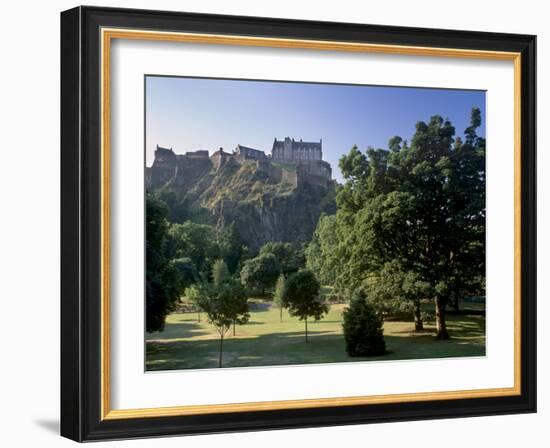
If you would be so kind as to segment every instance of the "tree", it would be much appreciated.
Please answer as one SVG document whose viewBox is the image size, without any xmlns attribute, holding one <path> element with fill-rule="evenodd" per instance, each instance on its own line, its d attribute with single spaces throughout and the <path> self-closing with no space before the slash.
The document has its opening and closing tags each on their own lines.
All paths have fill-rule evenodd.
<svg viewBox="0 0 550 448">
<path fill-rule="evenodd" d="M 382 318 L 377 314 L 372 306 L 367 303 L 366 295 L 362 294 L 357 294 L 352 299 L 349 306 L 343 313 L 343 323 L 344 337 L 346 345 L 346 351 L 351 357 L 362 356 L 376 356 L 383 355 L 386 351 L 382 325 Z"/>
<path fill-rule="evenodd" d="M 342 270 L 345 265 L 342 261 L 344 249 L 341 243 L 343 239 L 338 234 L 339 228 L 336 215 L 321 215 L 311 241 L 308 245 L 305 251 L 306 259 L 306 267 L 313 271 L 322 284 L 327 285 L 331 285 L 338 289 L 343 289 L 347 283 L 341 284 L 344 276 Z"/>
<path fill-rule="evenodd" d="M 258 257 L 248 260 L 244 263 L 240 274 L 241 282 L 246 286 L 250 288 L 257 288 L 261 290 L 262 295 L 265 295 L 265 289 L 268 288 L 273 287 L 279 275 L 279 267 L 276 259 L 273 254 L 268 254 L 264 255 L 259 255 Z"/>
<path fill-rule="evenodd" d="M 212 264 L 216 257 L 219 251 L 216 241 L 216 234 L 213 228 L 209 225 L 197 224 L 190 221 L 187 221 L 182 224 L 177 223 L 169 226 L 168 235 L 166 246 L 166 255 L 170 258 L 189 258 L 205 282 L 210 277 Z"/>
<path fill-rule="evenodd" d="M 401 268 L 396 260 L 385 264 L 379 273 L 371 278 L 367 286 L 368 293 L 370 304 L 381 314 L 386 313 L 407 312 L 413 316 L 415 331 L 423 331 L 423 319 L 421 309 L 421 299 L 425 297 L 429 294 L 429 284 L 421 280 L 416 272 L 412 271 L 405 271 Z"/>
<path fill-rule="evenodd" d="M 153 195 L 146 195 L 146 232 L 147 236 L 146 245 L 146 332 L 163 331 L 167 314 L 173 310 L 181 292 L 180 286 L 181 279 L 177 267 L 165 256 L 165 247 L 168 229 L 168 222 L 166 218 L 168 211 L 165 203 Z"/>
<path fill-rule="evenodd" d="M 192 261 L 187 257 L 179 258 L 172 260 L 174 267 L 179 271 L 180 282 L 179 289 L 182 293 L 186 288 L 200 280 L 199 275 Z"/>
<path fill-rule="evenodd" d="M 219 355 L 219 367 L 222 368 L 223 352 L 223 343 L 225 335 L 234 323 L 241 325 L 247 322 L 250 316 L 246 295 L 241 285 L 236 281 L 232 279 L 228 279 L 217 287 L 210 286 L 207 297 L 202 301 L 201 306 L 208 316 L 208 320 L 217 330 L 220 336 Z"/>
<path fill-rule="evenodd" d="M 192 303 L 193 303 L 197 312 L 197 320 L 200 324 L 201 320 L 201 313 L 202 307 L 205 301 L 208 297 L 208 293 L 207 286 L 201 283 L 197 283 L 185 289 L 184 296 Z"/>
<path fill-rule="evenodd" d="M 216 259 L 212 267 L 212 278 L 214 286 L 218 287 L 230 276 L 229 271 L 227 265 L 223 259 Z"/>
<path fill-rule="evenodd" d="M 319 293 L 320 289 L 319 283 L 312 271 L 304 269 L 293 274 L 286 280 L 283 292 L 283 305 L 289 310 L 290 315 L 299 317 L 300 320 L 304 320 L 305 326 L 305 341 L 308 342 L 308 328 L 307 324 L 308 318 L 313 317 L 316 321 L 321 319 L 323 315 L 328 312 L 328 305 L 322 301 Z"/>
<path fill-rule="evenodd" d="M 279 273 L 283 274 L 285 277 L 292 273 L 297 272 L 304 265 L 303 254 L 299 251 L 295 250 L 290 243 L 276 242 L 269 242 L 260 248 L 259 256 L 273 255 L 277 261 L 278 265 Z"/>
<path fill-rule="evenodd" d="M 228 269 L 231 274 L 238 272 L 240 266 L 245 257 L 246 257 L 248 248 L 244 245 L 234 222 L 233 221 L 230 225 L 223 228 L 218 235 L 217 242 L 219 250 L 219 256 L 226 262 Z"/>
<path fill-rule="evenodd" d="M 477 136 L 475 130 L 480 124 L 480 111 L 474 108 L 472 112 L 471 126 L 465 131 L 466 141 L 454 138 L 455 130 L 451 123 L 438 116 L 433 116 L 428 123 L 418 122 L 410 146 L 398 138 L 390 140 L 390 150 L 368 148 L 364 154 L 355 147 L 339 161 L 345 183 L 337 195 L 338 210 L 336 220 L 338 227 L 336 234 L 347 251 L 341 258 L 343 266 L 339 274 L 342 278 L 348 275 L 349 285 L 366 285 L 370 274 L 381 271 L 386 263 L 396 261 L 403 272 L 413 273 L 416 280 L 423 283 L 425 294 L 434 302 L 438 340 L 449 338 L 446 322 L 445 309 L 459 286 L 464 291 L 477 288 L 483 283 L 485 250 L 485 140 Z"/>
<path fill-rule="evenodd" d="M 283 320 L 284 298 L 285 277 L 282 273 L 278 278 L 276 283 L 275 290 L 273 296 L 273 302 L 278 309 L 279 307 L 280 315 L 280 322 L 284 321 Z"/>
</svg>

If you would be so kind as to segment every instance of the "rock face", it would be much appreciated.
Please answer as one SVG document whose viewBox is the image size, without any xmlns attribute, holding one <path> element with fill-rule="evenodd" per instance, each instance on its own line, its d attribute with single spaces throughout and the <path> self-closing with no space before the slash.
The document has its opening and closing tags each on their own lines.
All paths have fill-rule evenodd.
<svg viewBox="0 0 550 448">
<path fill-rule="evenodd" d="M 152 168 L 147 168 L 146 179 L 148 191 L 158 191 L 168 204 L 172 213 L 171 220 L 176 221 L 191 220 L 215 225 L 219 230 L 234 223 L 242 240 L 250 249 L 256 250 L 268 241 L 279 241 L 299 244 L 310 240 L 321 213 L 335 213 L 335 182 L 318 172 L 315 164 L 281 163 L 268 157 L 248 159 L 237 153 L 229 154 L 220 150 L 209 157 L 207 151 L 198 151 L 181 155 L 174 154 L 171 149 L 157 148 Z M 319 162 L 328 165 L 326 161 Z"/>
</svg>

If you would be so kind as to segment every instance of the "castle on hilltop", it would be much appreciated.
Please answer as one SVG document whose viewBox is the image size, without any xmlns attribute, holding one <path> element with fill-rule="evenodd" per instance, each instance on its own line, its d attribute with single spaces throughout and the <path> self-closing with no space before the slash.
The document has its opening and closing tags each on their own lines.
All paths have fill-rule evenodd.
<svg viewBox="0 0 550 448">
<path fill-rule="evenodd" d="M 322 159 L 322 139 L 318 142 L 306 142 L 287 137 L 283 140 L 274 139 L 271 154 L 267 154 L 262 150 L 249 147 L 238 144 L 232 153 L 225 152 L 222 148 L 210 155 L 207 150 L 188 151 L 184 154 L 175 154 L 172 148 L 156 147 L 154 163 L 147 171 L 148 184 L 154 188 L 161 187 L 173 179 L 178 183 L 189 183 L 200 173 L 213 169 L 217 171 L 228 165 L 233 166 L 241 165 L 246 162 L 255 164 L 257 168 L 267 174 L 269 180 L 274 183 L 285 182 L 292 184 L 296 188 L 306 185 L 312 185 L 326 187 L 333 182 L 331 165 Z"/>
</svg>

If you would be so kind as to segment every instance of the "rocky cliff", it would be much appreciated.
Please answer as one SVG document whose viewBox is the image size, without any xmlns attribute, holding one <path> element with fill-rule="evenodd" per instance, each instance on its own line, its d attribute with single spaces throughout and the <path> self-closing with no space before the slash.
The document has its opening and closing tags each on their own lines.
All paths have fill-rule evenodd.
<svg viewBox="0 0 550 448">
<path fill-rule="evenodd" d="M 280 241 L 300 244 L 310 240 L 321 213 L 335 213 L 335 182 L 315 175 L 310 168 L 298 165 L 277 163 L 271 160 L 243 160 L 226 153 L 219 152 L 211 157 L 189 153 L 185 155 L 158 154 L 152 167 L 147 169 L 147 191 L 157 191 L 169 205 L 173 222 L 190 220 L 211 224 L 221 229 L 233 223 L 244 243 L 254 251 L 269 241 Z"/>
</svg>

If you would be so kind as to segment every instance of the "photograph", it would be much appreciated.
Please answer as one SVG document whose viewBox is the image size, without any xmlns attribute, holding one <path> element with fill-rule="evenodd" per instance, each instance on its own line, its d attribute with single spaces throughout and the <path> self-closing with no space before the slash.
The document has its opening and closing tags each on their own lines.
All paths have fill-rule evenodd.
<svg viewBox="0 0 550 448">
<path fill-rule="evenodd" d="M 451 428 L 457 418 L 485 417 L 476 423 L 481 435 L 500 433 L 502 414 L 537 414 L 540 357 L 537 271 L 538 189 L 546 177 L 537 175 L 537 94 L 537 47 L 541 28 L 517 27 L 518 10 L 494 22 L 472 23 L 471 7 L 429 22 L 424 9 L 388 8 L 386 18 L 352 12 L 317 16 L 294 2 L 288 15 L 222 8 L 216 12 L 76 6 L 60 14 L 60 89 L 41 89 L 60 97 L 60 127 L 47 125 L 60 144 L 60 301 L 60 357 L 44 356 L 61 362 L 59 383 L 60 435 L 79 442 L 180 436 L 310 428 L 308 432 L 368 423 L 372 441 L 387 443 L 387 429 L 372 439 L 371 433 L 391 422 L 400 425 L 441 425 L 432 435 L 442 441 L 449 433 L 460 446 L 470 442 Z M 398 444 L 425 443 L 426 426 L 391 433 Z M 523 430 L 502 439 L 521 445 Z M 23 201 L 15 194 L 16 201 L 51 208 L 51 201 Z M 36 207 L 30 207 L 30 218 L 16 223 L 36 223 Z M 491 18 L 489 7 L 478 17 Z"/>
<path fill-rule="evenodd" d="M 145 291 L 145 371 L 234 368 L 356 362 L 392 362 L 442 358 L 486 356 L 486 171 L 486 91 L 419 87 L 171 76 L 146 73 L 144 77 Z"/>
</svg>

